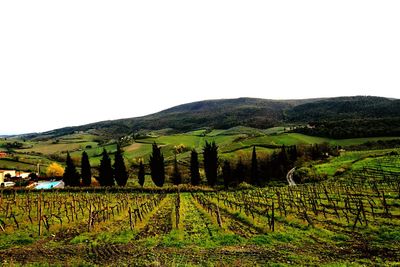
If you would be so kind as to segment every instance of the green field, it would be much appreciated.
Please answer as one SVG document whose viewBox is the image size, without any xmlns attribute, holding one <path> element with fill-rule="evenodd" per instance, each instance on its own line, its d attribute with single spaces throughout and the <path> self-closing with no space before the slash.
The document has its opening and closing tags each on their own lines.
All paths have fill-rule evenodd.
<svg viewBox="0 0 400 267">
<path fill-rule="evenodd" d="M 396 148 L 392 149 L 373 150 L 361 151 L 350 151 L 342 152 L 340 156 L 332 158 L 323 163 L 315 164 L 314 166 L 319 173 L 325 173 L 329 175 L 329 176 L 333 176 L 337 171 L 342 172 L 346 172 L 359 171 L 365 168 L 370 167 L 379 168 L 388 171 L 393 170 L 393 166 L 397 166 L 395 169 L 397 170 L 400 166 L 399 153 L 400 155 L 400 149 Z M 396 155 L 391 155 L 394 151 Z"/>
<path fill-rule="evenodd" d="M 398 181 L 400 174 L 400 148 L 352 151 L 345 148 L 371 141 L 399 139 L 390 137 L 346 139 L 338 140 L 285 132 L 285 127 L 261 130 L 244 127 L 236 127 L 228 130 L 199 130 L 186 133 L 165 135 L 165 131 L 150 132 L 135 139 L 131 138 L 123 143 L 124 158 L 129 170 L 141 160 L 147 164 L 154 141 L 160 146 L 167 162 L 166 172 L 171 173 L 171 162 L 177 152 L 184 183 L 188 183 L 188 165 L 191 149 L 197 150 L 202 161 L 201 152 L 206 141 L 215 141 L 219 147 L 220 160 L 250 160 L 253 146 L 257 146 L 257 155 L 261 158 L 280 150 L 280 146 L 320 144 L 324 143 L 343 148 L 338 156 L 329 155 L 319 160 L 299 160 L 300 167 L 309 167 L 320 177 L 327 177 L 325 181 L 295 186 L 274 186 L 271 182 L 265 188 L 256 188 L 243 183 L 233 191 L 213 191 L 222 187 L 211 188 L 207 187 L 194 188 L 188 185 L 173 186 L 167 180 L 163 188 L 155 188 L 148 172 L 142 189 L 138 184 L 136 171 L 131 173 L 127 188 L 104 189 L 97 187 L 41 192 L 19 190 L 15 192 L 0 191 L 0 264 L 14 266 L 27 265 L 40 266 L 44 264 L 59 266 L 64 264 L 87 266 L 266 266 L 371 266 L 375 265 L 394 266 L 400 261 L 400 199 Z M 50 163 L 56 161 L 63 165 L 68 150 L 78 166 L 82 151 L 88 152 L 92 166 L 98 166 L 104 148 L 112 155 L 116 150 L 116 140 L 109 140 L 90 134 L 81 133 L 45 140 L 11 140 L 22 143 L 22 148 L 8 150 L 8 157 L 0 159 L 0 169 L 35 170 L 39 162 L 43 174 Z M 199 172 L 203 180 L 205 175 L 202 167 Z M 4 146 L 9 140 L 0 140 Z"/>
<path fill-rule="evenodd" d="M 123 146 L 125 160 L 128 165 L 135 164 L 142 160 L 146 163 L 151 152 L 151 147 L 154 142 L 161 146 L 166 160 L 172 161 L 177 147 L 184 147 L 177 155 L 178 160 L 182 162 L 188 162 L 190 155 L 190 150 L 194 149 L 201 152 L 206 141 L 215 141 L 219 147 L 219 155 L 221 159 L 235 160 L 239 158 L 249 158 L 252 146 L 257 146 L 257 151 L 261 154 L 270 154 L 274 151 L 274 147 L 294 145 L 327 143 L 331 145 L 340 146 L 358 145 L 370 141 L 400 139 L 392 137 L 382 137 L 347 139 L 333 139 L 310 136 L 296 133 L 285 133 L 286 127 L 278 127 L 262 130 L 245 127 L 236 127 L 226 130 L 200 130 L 179 134 L 164 135 L 164 131 L 156 131 L 147 133 L 147 137 L 129 141 Z M 20 149 L 14 149 L 10 158 L 0 160 L 0 168 L 6 169 L 35 170 L 38 163 L 42 166 L 42 172 L 53 161 L 58 161 L 63 164 L 68 150 L 78 163 L 82 152 L 87 151 L 92 166 L 99 166 L 101 154 L 104 148 L 112 155 L 116 150 L 116 140 L 107 140 L 102 137 L 86 133 L 78 133 L 45 140 L 22 140 L 16 139 L 0 140 L 0 145 L 4 151 L 4 144 L 8 142 L 21 142 L 24 146 Z M 317 168 L 321 171 L 333 175 L 337 169 L 347 162 L 345 156 L 325 165 L 321 163 Z M 347 159 L 350 164 L 355 159 Z"/>
</svg>

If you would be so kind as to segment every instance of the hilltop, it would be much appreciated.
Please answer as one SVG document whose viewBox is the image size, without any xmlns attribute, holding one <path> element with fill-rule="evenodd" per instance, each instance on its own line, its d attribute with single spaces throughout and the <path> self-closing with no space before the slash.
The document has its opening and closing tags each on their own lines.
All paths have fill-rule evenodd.
<svg viewBox="0 0 400 267">
<path fill-rule="evenodd" d="M 399 129 L 393 129 L 392 125 L 400 125 L 400 100 L 380 97 L 366 96 L 349 97 L 324 98 L 293 100 L 276 100 L 253 98 L 246 98 L 211 100 L 200 101 L 177 106 L 146 116 L 98 122 L 80 126 L 67 127 L 37 134 L 29 134 L 26 138 L 51 138 L 79 132 L 87 132 L 110 137 L 115 137 L 127 135 L 144 130 L 157 130 L 168 129 L 169 133 L 185 132 L 203 128 L 218 129 L 227 129 L 237 126 L 244 126 L 262 129 L 289 124 L 300 124 L 304 125 L 312 123 L 316 126 L 317 130 L 309 131 L 306 134 L 336 137 L 341 137 L 334 134 L 319 130 L 321 123 L 325 123 L 321 128 L 326 128 L 326 121 L 330 121 L 330 128 L 338 127 L 343 128 L 345 132 L 349 132 L 345 137 L 353 137 L 350 132 L 347 128 L 355 123 L 359 130 L 354 137 L 361 137 L 359 133 L 365 132 L 363 128 L 371 128 L 371 125 L 381 125 L 378 133 L 370 131 L 370 136 L 379 136 L 382 132 L 391 136 L 399 135 Z"/>
</svg>

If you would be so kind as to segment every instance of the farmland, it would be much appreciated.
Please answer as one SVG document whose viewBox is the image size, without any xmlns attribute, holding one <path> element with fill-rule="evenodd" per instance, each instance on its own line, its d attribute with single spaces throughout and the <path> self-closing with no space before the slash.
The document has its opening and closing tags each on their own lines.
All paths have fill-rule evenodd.
<svg viewBox="0 0 400 267">
<path fill-rule="evenodd" d="M 213 191 L 196 188 L 181 187 L 170 190 L 145 191 L 116 189 L 102 192 L 80 190 L 44 192 L 2 192 L 0 215 L 0 248 L 3 252 L 0 256 L 2 263 L 39 263 L 62 264 L 67 258 L 71 264 L 106 265 L 218 265 L 221 260 L 226 265 L 261 265 L 267 262 L 281 266 L 296 264 L 301 265 L 327 265 L 335 263 L 359 265 L 390 264 L 400 261 L 400 184 L 396 178 L 348 183 L 325 183 L 292 187 L 273 187 L 232 191 Z"/>
<path fill-rule="evenodd" d="M 400 261 L 400 148 L 364 148 L 363 144 L 399 139 L 394 137 L 378 137 L 347 139 L 333 139 L 288 132 L 284 126 L 262 130 L 245 127 L 235 127 L 227 130 L 200 130 L 177 134 L 155 131 L 121 140 L 124 159 L 130 171 L 127 187 L 81 187 L 40 191 L 20 189 L 14 190 L 3 189 L 0 193 L 0 262 L 5 265 L 65 265 L 67 260 L 70 265 L 104 266 L 144 265 L 161 266 L 242 266 L 267 265 L 276 266 L 309 265 L 335 266 L 394 265 Z M 245 183 L 227 188 L 221 186 L 221 177 L 216 187 L 205 186 L 205 173 L 201 170 L 201 186 L 189 186 L 187 169 L 192 149 L 198 150 L 202 162 L 201 152 L 206 141 L 216 141 L 219 159 L 235 162 L 238 158 L 249 161 L 254 145 L 260 160 L 281 149 L 282 145 L 300 147 L 315 144 L 329 145 L 341 153 L 314 160 L 301 156 L 295 166 L 309 168 L 316 176 L 325 178 L 317 182 L 286 186 L 286 180 L 273 181 L 264 187 L 256 187 Z M 64 165 L 67 151 L 77 164 L 83 151 L 87 152 L 94 171 L 98 168 L 103 148 L 113 155 L 117 149 L 117 140 L 107 139 L 88 133 L 77 133 L 48 139 L 15 139 L 1 140 L 1 145 L 16 141 L 18 146 L 7 150 L 8 156 L 0 160 L 0 167 L 34 171 L 40 163 L 42 174 L 52 161 Z M 156 188 L 147 170 L 144 187 L 139 187 L 137 179 L 137 162 L 142 159 L 147 165 L 154 141 L 160 146 L 165 158 L 167 172 L 175 155 L 179 161 L 184 183 L 174 187 L 168 177 L 164 187 Z M 350 149 L 360 145 L 360 150 Z"/>
<path fill-rule="evenodd" d="M 131 139 L 123 145 L 125 161 L 130 164 L 136 164 L 140 158 L 147 163 L 151 150 L 151 145 L 155 142 L 162 147 L 162 151 L 167 161 L 172 161 L 178 145 L 184 148 L 177 156 L 179 161 L 188 162 L 191 149 L 195 149 L 200 153 L 206 141 L 215 141 L 219 147 L 220 159 L 236 159 L 247 156 L 251 151 L 252 146 L 256 146 L 260 153 L 271 154 L 276 147 L 294 145 L 327 143 L 334 146 L 344 146 L 357 145 L 372 141 L 400 139 L 395 137 L 379 137 L 344 139 L 334 139 L 310 136 L 297 133 L 284 132 L 289 128 L 278 127 L 262 130 L 246 127 L 235 127 L 227 130 L 200 130 L 177 134 L 167 134 L 162 131 L 149 132 L 142 136 Z M 22 146 L 13 150 L 8 160 L 0 159 L 0 168 L 11 169 L 18 169 L 28 171 L 35 171 L 38 163 L 43 166 L 42 171 L 54 160 L 64 164 L 66 153 L 70 152 L 72 157 L 79 158 L 84 150 L 88 153 L 91 165 L 95 167 L 99 165 L 102 152 L 104 148 L 112 155 L 116 150 L 116 140 L 105 140 L 98 136 L 86 133 L 76 133 L 55 138 L 24 140 L 18 139 L 0 140 L 0 146 L 12 142 L 20 142 Z"/>
</svg>

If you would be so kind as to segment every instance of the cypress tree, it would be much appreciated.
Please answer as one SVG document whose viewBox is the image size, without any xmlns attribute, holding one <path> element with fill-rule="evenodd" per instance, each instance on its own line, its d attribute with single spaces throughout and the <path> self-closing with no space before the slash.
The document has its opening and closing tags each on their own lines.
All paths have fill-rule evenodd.
<svg viewBox="0 0 400 267">
<path fill-rule="evenodd" d="M 214 141 L 210 143 L 209 144 L 206 140 L 206 143 L 203 150 L 204 163 L 204 167 L 208 185 L 213 186 L 216 184 L 217 180 L 218 160 L 218 147 L 215 143 Z"/>
<path fill-rule="evenodd" d="M 150 156 L 150 161 L 149 161 L 151 172 L 151 176 L 153 181 L 156 186 L 161 187 L 163 186 L 165 179 L 164 159 L 163 154 L 162 154 L 160 149 L 155 142 L 152 146 L 152 153 Z"/>
<path fill-rule="evenodd" d="M 98 179 L 101 186 L 114 186 L 114 182 L 113 171 L 111 164 L 111 160 L 106 150 L 104 149 L 103 149 L 101 162 L 100 163 L 99 173 L 99 177 Z"/>
<path fill-rule="evenodd" d="M 123 157 L 123 155 L 119 143 L 117 146 L 117 150 L 115 154 L 114 169 L 114 176 L 118 186 L 125 186 L 127 182 L 128 178 L 128 175 Z"/>
<path fill-rule="evenodd" d="M 289 160 L 287 152 L 285 145 L 284 144 L 281 148 L 281 150 L 278 157 L 278 160 L 281 172 L 281 178 L 284 179 L 286 178 L 286 173 L 288 172 L 289 168 Z"/>
<path fill-rule="evenodd" d="M 90 186 L 91 182 L 92 173 L 91 172 L 91 168 L 89 160 L 89 158 L 86 152 L 85 151 L 82 153 L 81 164 L 81 171 L 82 181 L 84 186 Z"/>
<path fill-rule="evenodd" d="M 80 184 L 80 178 L 75 166 L 71 158 L 69 153 L 67 153 L 66 166 L 63 176 L 63 180 L 65 184 L 65 186 L 79 186 Z"/>
<path fill-rule="evenodd" d="M 296 161 L 298 156 L 297 148 L 296 145 L 292 145 L 294 146 L 289 147 L 289 151 L 288 151 L 290 162 L 293 166 Z"/>
<path fill-rule="evenodd" d="M 144 166 L 142 161 L 141 159 L 139 165 L 138 180 L 139 184 L 143 187 L 145 180 L 145 171 Z"/>
<path fill-rule="evenodd" d="M 232 181 L 232 176 L 230 162 L 227 160 L 225 160 L 222 169 L 222 174 L 225 188 L 227 189 L 231 183 Z"/>
<path fill-rule="evenodd" d="M 194 149 L 191 151 L 190 166 L 191 184 L 195 186 L 200 184 L 200 179 L 199 166 L 198 157 L 198 153 Z"/>
<path fill-rule="evenodd" d="M 259 179 L 258 166 L 258 162 L 257 160 L 256 149 L 254 145 L 253 148 L 251 163 L 251 172 L 250 183 L 253 185 L 258 185 L 260 184 Z"/>
<path fill-rule="evenodd" d="M 182 180 L 178 165 L 177 158 L 176 160 L 176 156 L 175 154 L 174 162 L 172 178 L 172 181 L 174 185 L 178 185 L 181 184 Z"/>
<path fill-rule="evenodd" d="M 243 163 L 241 158 L 240 157 L 236 165 L 235 172 L 235 182 L 237 182 L 239 184 L 245 181 L 246 181 L 246 167 Z"/>
</svg>

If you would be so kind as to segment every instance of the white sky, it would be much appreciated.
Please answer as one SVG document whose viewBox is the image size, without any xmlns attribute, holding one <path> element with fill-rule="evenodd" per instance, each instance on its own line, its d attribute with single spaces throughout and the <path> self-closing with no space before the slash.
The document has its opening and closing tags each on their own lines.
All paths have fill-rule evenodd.
<svg viewBox="0 0 400 267">
<path fill-rule="evenodd" d="M 277 99 L 301 98 L 352 95 L 375 95 L 400 98 L 400 1 L 344 1 L 302 0 L 284 1 L 186 0 L 104 1 L 98 0 L 36 1 L 0 0 L 0 134 L 34 132 L 110 119 L 132 117 L 149 114 L 175 105 L 204 99 L 231 98 L 244 96 Z"/>
</svg>

